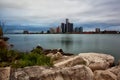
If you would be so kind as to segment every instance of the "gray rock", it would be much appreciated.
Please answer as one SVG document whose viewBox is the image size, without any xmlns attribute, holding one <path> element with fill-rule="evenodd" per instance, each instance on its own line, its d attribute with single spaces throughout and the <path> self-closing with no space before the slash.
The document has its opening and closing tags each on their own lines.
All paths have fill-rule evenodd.
<svg viewBox="0 0 120 80">
<path fill-rule="evenodd" d="M 93 71 L 98 70 L 103 70 L 107 69 L 112 65 L 114 64 L 114 57 L 110 55 L 106 54 L 96 53 L 80 53 L 79 56 L 83 58 L 87 63 L 87 66 L 91 68 Z"/>
<path fill-rule="evenodd" d="M 72 67 L 61 68 L 63 69 L 57 68 L 43 68 L 38 66 L 34 67 L 30 67 L 22 69 L 17 69 L 15 73 L 14 78 L 13 80 L 93 80 L 93 74 L 90 68 L 83 65 L 80 65 Z"/>
<path fill-rule="evenodd" d="M 6 67 L 4 68 L 0 68 L 0 80 L 11 80 L 9 79 L 10 75 L 10 72 L 11 68 L 10 67 Z"/>
<path fill-rule="evenodd" d="M 54 65 L 54 66 L 59 67 L 69 67 L 77 65 L 82 65 L 80 64 L 86 65 L 92 69 L 93 71 L 98 70 L 104 70 L 109 68 L 114 62 L 114 57 L 110 55 L 106 54 L 96 53 L 80 53 L 79 55 L 75 56 L 61 62 L 59 62 L 55 64 Z"/>
<path fill-rule="evenodd" d="M 117 76 L 117 80 L 120 80 L 120 71 Z"/>
<path fill-rule="evenodd" d="M 103 71 L 102 70 L 98 70 L 94 72 L 94 80 L 117 80 L 117 76 L 111 72 L 107 70 Z"/>
<path fill-rule="evenodd" d="M 120 65 L 113 67 L 107 70 L 109 71 L 116 75 L 117 76 L 117 80 L 120 80 Z"/>
<path fill-rule="evenodd" d="M 61 59 L 63 55 L 59 52 L 55 53 L 57 54 L 50 53 L 46 55 L 49 57 L 51 57 L 51 59 L 56 60 L 60 59 L 60 57 Z"/>
<path fill-rule="evenodd" d="M 68 59 L 61 62 L 59 62 L 53 65 L 56 67 L 71 67 L 77 65 L 82 65 L 80 64 L 85 65 L 86 65 L 86 62 L 82 57 L 78 56 L 74 56 L 70 58 L 68 58 Z"/>
</svg>

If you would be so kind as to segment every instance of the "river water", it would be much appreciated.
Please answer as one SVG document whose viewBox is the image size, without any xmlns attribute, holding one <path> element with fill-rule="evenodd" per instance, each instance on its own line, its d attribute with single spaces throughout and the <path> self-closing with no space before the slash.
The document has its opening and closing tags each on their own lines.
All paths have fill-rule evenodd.
<svg viewBox="0 0 120 80">
<path fill-rule="evenodd" d="M 55 49 L 59 48 L 63 49 L 64 52 L 67 52 L 76 54 L 88 52 L 96 52 L 109 54 L 113 55 L 116 59 L 119 59 L 120 57 L 120 34 L 6 34 L 5 36 L 9 37 L 10 38 L 8 42 L 11 44 L 15 44 L 14 45 L 13 49 L 20 51 L 28 52 L 34 48 L 38 45 L 40 45 L 44 48 L 49 49 Z"/>
</svg>

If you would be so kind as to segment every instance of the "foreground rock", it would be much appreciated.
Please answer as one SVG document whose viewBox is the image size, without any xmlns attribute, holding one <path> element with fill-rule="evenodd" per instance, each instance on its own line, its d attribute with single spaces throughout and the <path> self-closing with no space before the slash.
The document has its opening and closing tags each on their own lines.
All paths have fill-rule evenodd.
<svg viewBox="0 0 120 80">
<path fill-rule="evenodd" d="M 89 67 L 94 71 L 95 70 L 103 70 L 107 69 L 114 64 L 114 57 L 110 55 L 106 54 L 96 53 L 80 53 L 80 54 L 74 57 L 70 58 L 67 60 L 65 60 L 61 62 L 55 64 L 54 66 L 59 67 L 69 67 L 77 65 L 81 65 L 81 64 L 85 65 Z"/>
<path fill-rule="evenodd" d="M 24 68 L 25 69 L 17 69 L 15 73 L 13 75 L 11 80 L 93 80 L 93 74 L 90 68 L 83 65 L 80 65 L 72 67 L 68 67 L 61 69 L 57 68 L 53 68 L 49 69 L 37 66 Z"/>
<path fill-rule="evenodd" d="M 117 80 L 117 76 L 111 72 L 107 70 L 103 71 L 101 70 L 97 70 L 99 71 L 95 71 L 94 74 L 94 80 Z"/>
<path fill-rule="evenodd" d="M 77 65 L 86 65 L 86 62 L 82 57 L 78 56 L 74 56 L 69 58 L 68 59 L 61 62 L 59 62 L 53 65 L 56 67 L 61 67 L 62 68 L 67 67 L 71 67 Z"/>
<path fill-rule="evenodd" d="M 88 67 L 90 67 L 93 71 L 96 70 L 103 70 L 107 69 L 113 65 L 114 63 L 114 57 L 110 55 L 106 54 L 98 53 L 82 53 L 78 55 L 83 58 L 87 63 Z"/>
<path fill-rule="evenodd" d="M 11 80 L 9 79 L 10 75 L 10 67 L 5 67 L 7 68 L 0 68 L 0 80 Z"/>
<path fill-rule="evenodd" d="M 58 57 L 65 58 L 61 60 L 57 60 L 60 62 L 57 62 L 54 66 L 56 67 L 48 67 L 34 66 L 22 68 L 14 69 L 12 67 L 12 69 L 8 67 L 4 68 L 0 68 L 0 80 L 120 80 L 120 64 L 119 64 L 116 66 L 111 68 L 110 66 L 113 65 L 114 61 L 114 57 L 110 55 L 105 54 L 93 53 L 82 53 L 78 55 L 70 56 L 66 57 L 62 55 L 62 57 L 60 53 L 54 54 L 54 56 L 60 58 Z M 46 56 L 50 56 L 52 55 L 48 55 Z M 93 73 L 94 71 L 94 75 Z"/>
<path fill-rule="evenodd" d="M 94 80 L 120 80 L 120 65 L 113 67 L 106 70 L 98 70 L 94 72 Z"/>
<path fill-rule="evenodd" d="M 113 67 L 107 70 L 109 71 L 116 75 L 117 76 L 117 80 L 120 80 L 120 64 L 117 66 Z"/>
</svg>

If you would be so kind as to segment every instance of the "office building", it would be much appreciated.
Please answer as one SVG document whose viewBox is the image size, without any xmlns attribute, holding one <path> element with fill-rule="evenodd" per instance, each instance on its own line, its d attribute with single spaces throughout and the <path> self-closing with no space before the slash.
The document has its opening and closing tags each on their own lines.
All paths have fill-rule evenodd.
<svg viewBox="0 0 120 80">
<path fill-rule="evenodd" d="M 63 33 L 72 33 L 73 31 L 73 23 L 70 23 L 68 18 L 67 20 L 66 18 L 66 23 L 61 23 L 62 34 Z"/>
<path fill-rule="evenodd" d="M 96 33 L 100 33 L 100 28 L 96 28 L 95 31 Z"/>
<path fill-rule="evenodd" d="M 75 32 L 79 32 L 82 33 L 83 31 L 83 27 L 76 27 L 75 30 Z"/>
<path fill-rule="evenodd" d="M 82 33 L 83 31 L 83 27 L 79 27 L 79 32 Z"/>
<path fill-rule="evenodd" d="M 62 33 L 65 33 L 65 25 L 66 24 L 62 23 L 61 24 Z"/>
</svg>

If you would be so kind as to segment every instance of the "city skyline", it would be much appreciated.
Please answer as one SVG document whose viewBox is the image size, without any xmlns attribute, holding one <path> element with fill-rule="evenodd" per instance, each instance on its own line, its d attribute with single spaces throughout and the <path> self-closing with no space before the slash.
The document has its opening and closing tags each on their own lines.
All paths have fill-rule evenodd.
<svg viewBox="0 0 120 80">
<path fill-rule="evenodd" d="M 102 0 L 98 1 L 94 0 L 59 0 L 35 0 L 37 1 L 31 0 L 23 0 L 19 1 L 13 0 L 0 0 L 0 21 L 6 22 L 5 23 L 6 29 L 10 30 L 21 30 L 28 29 L 28 27 L 31 29 L 38 29 L 48 27 L 46 28 L 53 27 L 58 27 L 56 26 L 65 20 L 63 19 L 69 18 L 71 22 L 73 22 L 75 27 L 83 26 L 86 31 L 95 30 L 93 29 L 97 27 L 100 28 L 103 30 L 107 29 L 114 30 L 119 30 L 120 32 L 120 12 L 119 7 L 120 1 L 118 0 Z M 11 27 L 12 26 L 14 27 Z"/>
</svg>

